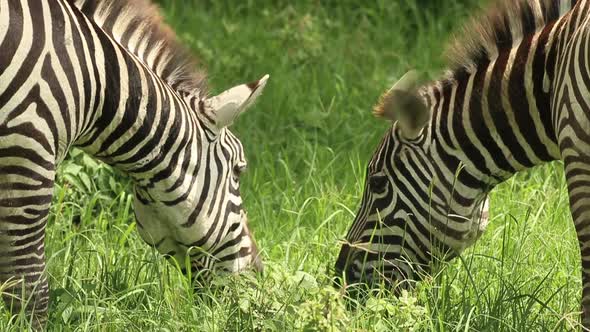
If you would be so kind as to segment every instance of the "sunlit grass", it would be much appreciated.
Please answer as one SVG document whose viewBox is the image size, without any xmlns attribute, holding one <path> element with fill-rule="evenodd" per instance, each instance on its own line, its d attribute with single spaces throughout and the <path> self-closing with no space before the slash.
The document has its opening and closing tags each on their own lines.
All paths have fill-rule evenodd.
<svg viewBox="0 0 590 332">
<path fill-rule="evenodd" d="M 180 36 L 207 64 L 213 92 L 269 74 L 271 78 L 259 103 L 238 120 L 234 129 L 244 144 L 250 165 L 240 188 L 266 267 L 264 275 L 217 278 L 212 285 L 195 294 L 187 278 L 139 238 L 135 230 L 130 183 L 119 174 L 77 153 L 60 168 L 47 235 L 48 270 L 51 286 L 49 330 L 131 331 L 348 330 L 368 331 L 413 330 L 460 331 L 528 331 L 569 329 L 576 324 L 580 293 L 579 254 L 569 210 L 562 169 L 558 163 L 518 175 L 491 192 L 491 225 L 474 247 L 452 262 L 441 264 L 434 276 L 419 284 L 416 290 L 397 298 L 380 288 L 368 297 L 348 298 L 332 286 L 332 266 L 360 199 L 366 162 L 389 124 L 372 118 L 369 111 L 381 92 L 405 71 L 415 66 L 434 74 L 441 68 L 441 49 L 450 32 L 468 14 L 469 2 L 446 1 L 444 8 L 421 8 L 427 1 L 377 1 L 368 5 L 353 1 L 304 2 L 250 1 L 201 1 L 163 2 L 166 15 Z M 0 330 L 20 331 L 28 322 L 0 310 Z"/>
</svg>

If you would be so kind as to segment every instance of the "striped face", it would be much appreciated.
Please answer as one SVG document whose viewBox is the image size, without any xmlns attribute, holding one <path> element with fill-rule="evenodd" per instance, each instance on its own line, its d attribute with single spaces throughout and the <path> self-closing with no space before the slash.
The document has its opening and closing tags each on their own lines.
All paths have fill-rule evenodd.
<svg viewBox="0 0 590 332">
<path fill-rule="evenodd" d="M 193 261 L 193 268 L 197 270 L 202 269 L 210 270 L 214 269 L 227 272 L 237 272 L 253 266 L 258 271 L 262 271 L 262 265 L 254 239 L 248 227 L 248 218 L 242 203 L 240 192 L 240 176 L 246 171 L 247 163 L 241 142 L 227 128 L 223 128 L 209 143 L 208 155 L 204 159 L 208 161 L 205 179 L 201 193 L 208 192 L 206 199 L 199 199 L 192 213 L 186 222 L 190 224 L 191 220 L 201 223 L 207 227 L 201 227 L 202 231 L 206 236 L 196 243 L 192 242 L 196 249 L 192 255 Z M 191 219 L 198 209 L 204 211 L 195 219 Z M 205 241 L 206 237 L 210 241 Z"/>
<path fill-rule="evenodd" d="M 408 139 L 403 137 L 398 126 L 394 125 L 381 142 L 368 166 L 365 187 L 360 208 L 340 252 L 336 265 L 337 277 L 344 277 L 344 284 L 351 284 L 359 282 L 372 284 L 383 282 L 392 286 L 407 287 L 412 280 L 416 280 L 429 271 L 429 267 L 433 259 L 451 258 L 478 238 L 487 223 L 487 201 L 483 198 L 462 209 L 455 209 L 452 198 L 452 185 L 446 188 L 443 181 L 438 181 L 442 173 L 436 167 L 437 163 L 436 150 L 427 134 L 420 134 L 416 138 Z"/>
<path fill-rule="evenodd" d="M 162 253 L 176 260 L 183 270 L 191 270 L 194 276 L 214 270 L 218 272 L 236 272 L 252 267 L 260 271 L 262 266 L 254 240 L 248 227 L 248 219 L 242 204 L 240 192 L 240 177 L 246 169 L 247 163 L 241 142 L 227 128 L 235 118 L 251 104 L 265 86 L 267 76 L 260 80 L 250 84 L 239 85 L 219 95 L 197 103 L 199 117 L 197 133 L 190 154 L 180 155 L 178 165 L 170 177 L 176 180 L 168 182 L 163 181 L 163 186 L 151 188 L 136 187 L 135 211 L 139 231 L 144 240 L 155 247 Z"/>
<path fill-rule="evenodd" d="M 153 245 L 161 252 L 175 259 L 183 270 L 188 269 L 185 254 L 190 255 L 190 268 L 193 274 L 213 270 L 224 272 L 237 272 L 252 266 L 258 270 L 262 269 L 256 246 L 248 227 L 247 215 L 243 207 L 240 192 L 240 177 L 247 165 L 241 143 L 230 131 L 224 128 L 214 135 L 204 139 L 203 153 L 192 171 L 191 184 L 188 180 L 183 186 L 191 193 L 185 197 L 178 198 L 174 201 L 165 200 L 154 196 L 151 192 L 136 188 L 135 212 L 140 234 L 149 244 Z"/>
</svg>

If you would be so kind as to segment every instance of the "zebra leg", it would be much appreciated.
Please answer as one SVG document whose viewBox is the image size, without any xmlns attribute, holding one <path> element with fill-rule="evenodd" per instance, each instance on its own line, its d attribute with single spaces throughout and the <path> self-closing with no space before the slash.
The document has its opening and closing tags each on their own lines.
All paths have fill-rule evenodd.
<svg viewBox="0 0 590 332">
<path fill-rule="evenodd" d="M 562 100 L 556 128 L 560 128 L 557 134 L 562 159 L 564 163 L 564 170 L 568 188 L 571 212 L 580 248 L 581 260 L 582 293 L 581 308 L 582 314 L 581 321 L 585 331 L 590 331 L 590 140 L 586 139 L 590 130 L 590 121 L 586 118 L 584 110 L 588 107 L 581 107 L 580 102 L 585 103 L 585 100 L 576 100 L 568 94 L 568 88 L 564 84 L 563 93 L 557 100 Z"/>
<path fill-rule="evenodd" d="M 47 218 L 52 197 L 55 172 L 55 167 L 49 163 L 44 164 L 23 162 L 23 159 L 14 157 L 6 158 L 0 157 L 0 289 L 5 303 L 13 314 L 25 313 L 27 318 L 31 321 L 33 329 L 43 329 L 47 319 L 48 297 L 48 284 L 45 268 L 44 241 Z M 16 164 L 15 159 L 19 160 L 20 166 L 6 165 L 10 159 L 12 164 Z"/>
<path fill-rule="evenodd" d="M 586 329 L 590 329 L 590 155 L 571 154 L 577 149 L 573 148 L 565 150 L 569 153 L 565 157 L 565 171 L 569 193 L 570 205 L 572 215 L 579 243 L 581 255 L 582 283 L 582 299 L 581 303 L 582 317 L 582 324 Z"/>
</svg>

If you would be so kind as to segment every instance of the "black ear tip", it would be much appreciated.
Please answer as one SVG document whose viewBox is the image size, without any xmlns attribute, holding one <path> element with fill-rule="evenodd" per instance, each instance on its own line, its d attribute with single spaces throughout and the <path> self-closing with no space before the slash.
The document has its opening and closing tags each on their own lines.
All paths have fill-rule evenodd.
<svg viewBox="0 0 590 332">
<path fill-rule="evenodd" d="M 255 91 L 259 85 L 259 80 L 255 81 L 254 81 L 246 84 L 249 89 L 253 91 Z"/>
<path fill-rule="evenodd" d="M 246 84 L 246 85 L 252 92 L 253 93 L 254 92 L 262 86 L 264 86 L 266 83 L 269 77 L 269 75 L 267 74 L 260 79 Z"/>
</svg>

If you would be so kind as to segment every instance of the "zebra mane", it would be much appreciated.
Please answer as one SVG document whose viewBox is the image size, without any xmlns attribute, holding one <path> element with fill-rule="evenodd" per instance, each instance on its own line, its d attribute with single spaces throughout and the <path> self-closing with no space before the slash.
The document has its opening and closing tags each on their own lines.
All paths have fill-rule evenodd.
<svg viewBox="0 0 590 332">
<path fill-rule="evenodd" d="M 175 90 L 203 97 L 207 94 L 206 76 L 204 71 L 199 68 L 199 61 L 191 55 L 188 49 L 182 46 L 178 41 L 175 33 L 164 21 L 160 13 L 159 7 L 148 0 L 68 0 L 84 14 L 98 25 L 107 34 L 139 59 L 156 74 Z"/>
<path fill-rule="evenodd" d="M 479 65 L 494 60 L 500 52 L 511 49 L 513 45 L 526 36 L 536 32 L 548 24 L 558 19 L 575 4 L 576 0 L 497 0 L 479 15 L 474 15 L 469 22 L 455 35 L 454 40 L 447 49 L 445 54 L 452 71 L 464 69 L 470 70 Z"/>
</svg>

